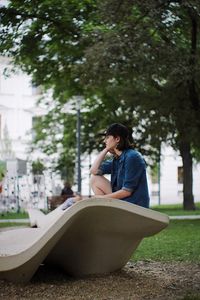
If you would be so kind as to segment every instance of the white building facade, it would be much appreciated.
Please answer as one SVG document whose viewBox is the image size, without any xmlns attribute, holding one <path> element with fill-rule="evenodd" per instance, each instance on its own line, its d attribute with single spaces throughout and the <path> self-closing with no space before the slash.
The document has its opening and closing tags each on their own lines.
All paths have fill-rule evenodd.
<svg viewBox="0 0 200 300">
<path fill-rule="evenodd" d="M 160 170 L 158 177 L 158 183 L 154 184 L 149 179 L 149 184 L 151 199 L 151 205 L 158 204 L 168 204 L 183 203 L 183 169 L 182 158 L 170 147 L 164 144 L 161 149 Z M 200 164 L 193 163 L 193 193 L 195 202 L 200 202 Z"/>
<path fill-rule="evenodd" d="M 37 106 L 38 99 L 42 96 L 40 89 L 33 86 L 30 77 L 20 71 L 13 73 L 9 76 L 4 75 L 6 67 L 8 70 L 12 67 L 8 58 L 0 57 L 0 162 L 6 162 L 6 175 L 3 182 L 3 188 L 0 199 L 1 201 L 0 206 L 10 206 L 10 208 L 23 207 L 25 210 L 31 201 L 31 206 L 38 205 L 42 208 L 46 208 L 47 204 L 47 197 L 55 193 L 56 185 L 56 179 L 52 180 L 50 172 L 46 172 L 46 176 L 42 175 L 38 180 L 34 179 L 31 172 L 31 162 L 40 158 L 43 162 L 48 164 L 48 158 L 38 151 L 38 152 L 31 153 L 30 148 L 32 140 L 32 128 L 34 117 L 40 116 L 46 113 L 42 108 Z"/>
<path fill-rule="evenodd" d="M 7 138 L 11 137 L 12 143 L 13 157 L 15 156 L 14 152 L 22 159 L 26 159 L 27 153 L 26 155 L 25 147 L 22 147 L 22 144 L 26 145 L 26 142 L 31 139 L 27 136 L 27 132 L 32 126 L 32 118 L 33 112 L 30 110 L 34 107 L 35 101 L 35 97 L 33 97 L 32 90 L 29 83 L 27 76 L 18 73 L 6 78 L 3 73 L 4 69 L 9 66 L 9 61 L 5 58 L 0 58 L 0 113 L 1 117 L 0 132 L 1 140 L 5 140 L 5 131 L 7 130 L 8 135 Z"/>
</svg>

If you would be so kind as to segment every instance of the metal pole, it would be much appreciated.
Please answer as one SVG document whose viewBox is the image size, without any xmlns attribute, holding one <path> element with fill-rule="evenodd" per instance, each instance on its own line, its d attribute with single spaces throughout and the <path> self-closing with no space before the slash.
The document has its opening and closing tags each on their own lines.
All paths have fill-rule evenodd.
<svg viewBox="0 0 200 300">
<path fill-rule="evenodd" d="M 161 166 L 161 144 L 159 150 L 159 154 L 158 169 L 158 205 L 162 204 L 161 203 L 161 171 L 160 166 L 161 168 L 160 164 Z"/>
<path fill-rule="evenodd" d="M 90 186 L 91 175 L 90 171 L 91 165 L 91 153 L 89 153 L 89 199 L 91 196 L 91 184 Z"/>
<path fill-rule="evenodd" d="M 81 194 L 81 110 L 80 112 L 81 97 L 77 96 L 77 179 L 78 191 L 77 189 L 78 194 Z"/>
</svg>

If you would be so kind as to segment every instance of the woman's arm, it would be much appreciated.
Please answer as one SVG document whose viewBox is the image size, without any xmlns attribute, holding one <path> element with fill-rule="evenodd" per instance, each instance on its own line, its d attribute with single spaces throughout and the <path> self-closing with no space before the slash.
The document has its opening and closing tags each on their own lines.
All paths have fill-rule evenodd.
<svg viewBox="0 0 200 300">
<path fill-rule="evenodd" d="M 94 161 L 90 169 L 90 173 L 93 175 L 96 175 L 97 174 L 101 163 L 104 159 L 107 153 L 108 153 L 108 149 L 106 147 L 105 149 L 101 151 Z"/>
</svg>

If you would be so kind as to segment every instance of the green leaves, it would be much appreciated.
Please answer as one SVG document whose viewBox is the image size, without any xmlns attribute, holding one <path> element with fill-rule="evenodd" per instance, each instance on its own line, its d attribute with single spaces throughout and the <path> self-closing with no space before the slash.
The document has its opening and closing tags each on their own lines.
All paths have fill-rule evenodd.
<svg viewBox="0 0 200 300">
<path fill-rule="evenodd" d="M 0 180 L 1 182 L 4 178 L 6 174 L 6 162 L 2 161 L 0 161 Z"/>
<path fill-rule="evenodd" d="M 35 161 L 33 161 L 32 164 L 32 173 L 35 175 L 41 174 L 39 175 L 41 175 L 45 169 L 45 167 L 41 161 L 39 160 Z"/>
</svg>

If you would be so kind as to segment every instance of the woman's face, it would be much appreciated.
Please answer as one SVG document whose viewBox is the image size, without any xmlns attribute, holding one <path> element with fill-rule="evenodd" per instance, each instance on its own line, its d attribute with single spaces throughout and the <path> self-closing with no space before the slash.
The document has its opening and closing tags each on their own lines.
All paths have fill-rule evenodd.
<svg viewBox="0 0 200 300">
<path fill-rule="evenodd" d="M 111 152 L 116 149 L 118 142 L 119 144 L 120 138 L 121 137 L 115 137 L 111 135 L 109 135 L 105 137 L 104 142 L 106 146 L 107 149 Z"/>
</svg>

